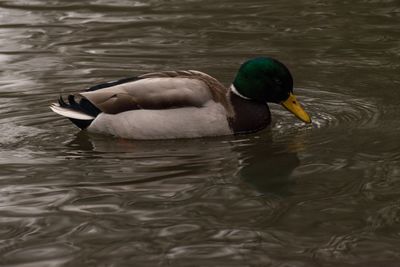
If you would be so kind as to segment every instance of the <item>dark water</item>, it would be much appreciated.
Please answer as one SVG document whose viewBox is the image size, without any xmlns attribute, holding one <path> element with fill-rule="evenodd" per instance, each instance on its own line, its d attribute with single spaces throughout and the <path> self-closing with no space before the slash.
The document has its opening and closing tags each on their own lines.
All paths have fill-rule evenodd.
<svg viewBox="0 0 400 267">
<path fill-rule="evenodd" d="M 399 266 L 400 254 L 400 102 L 400 3 L 393 0 L 309 1 L 226 1 L 129 0 L 56 1 L 1 0 L 0 8 L 0 265 L 5 266 L 386 266 Z M 297 93 L 314 120 L 313 126 L 306 126 L 278 106 L 273 106 L 273 123 L 270 128 L 250 136 L 164 141 L 131 141 L 80 133 L 66 120 L 52 113 L 47 106 L 63 93 L 75 92 L 96 83 L 156 70 L 196 69 L 210 73 L 228 85 L 241 62 L 255 55 L 270 55 L 286 63 L 294 74 Z"/>
</svg>

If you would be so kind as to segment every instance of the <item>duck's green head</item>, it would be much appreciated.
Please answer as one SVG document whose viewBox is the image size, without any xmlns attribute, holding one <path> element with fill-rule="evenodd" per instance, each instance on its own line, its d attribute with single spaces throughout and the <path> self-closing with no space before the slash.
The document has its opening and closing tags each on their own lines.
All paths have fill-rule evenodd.
<svg viewBox="0 0 400 267">
<path fill-rule="evenodd" d="M 308 123 L 311 122 L 309 115 L 303 110 L 293 94 L 293 79 L 291 74 L 287 67 L 276 59 L 265 57 L 259 57 L 257 58 L 251 59 L 242 64 L 234 80 L 233 84 L 237 92 L 242 96 L 253 101 L 262 102 L 264 103 L 269 102 L 281 104 L 301 120 Z"/>
</svg>

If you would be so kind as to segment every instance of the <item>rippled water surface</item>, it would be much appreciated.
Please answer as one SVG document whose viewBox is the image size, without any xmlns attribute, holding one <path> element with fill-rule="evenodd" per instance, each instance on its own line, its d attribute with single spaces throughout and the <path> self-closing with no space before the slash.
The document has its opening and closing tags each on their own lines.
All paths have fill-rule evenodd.
<svg viewBox="0 0 400 267">
<path fill-rule="evenodd" d="M 281 1 L 242 0 L 236 1 L 119 0 L 56 1 L 1 0 L 0 8 L 0 265 L 5 266 L 397 266 L 400 261 L 400 84 L 400 4 L 393 0 L 321 1 L 317 0 Z M 313 124 L 307 127 L 279 106 L 272 105 L 273 121 L 271 127 L 256 134 L 246 136 L 166 141 L 130 141 L 80 132 L 66 120 L 51 112 L 48 107 L 60 94 L 76 92 L 97 83 L 157 70 L 196 69 L 207 72 L 229 85 L 241 62 L 256 55 L 272 56 L 286 63 L 294 75 L 296 92 L 313 119 Z"/>
</svg>

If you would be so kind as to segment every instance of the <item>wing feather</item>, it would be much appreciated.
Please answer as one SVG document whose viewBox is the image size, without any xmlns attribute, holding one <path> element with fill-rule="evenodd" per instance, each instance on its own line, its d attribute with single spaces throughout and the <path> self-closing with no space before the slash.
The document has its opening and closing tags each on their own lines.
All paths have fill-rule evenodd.
<svg viewBox="0 0 400 267">
<path fill-rule="evenodd" d="M 122 83 L 116 83 L 115 85 L 81 93 L 79 94 L 87 99 L 103 112 L 111 114 L 116 114 L 125 111 L 137 109 L 165 109 L 181 107 L 200 107 L 205 105 L 210 100 L 221 103 L 227 110 L 230 115 L 231 109 L 226 97 L 227 93 L 227 89 L 214 78 L 201 72 L 195 71 L 167 71 L 147 74 L 139 76 L 135 80 Z"/>
</svg>

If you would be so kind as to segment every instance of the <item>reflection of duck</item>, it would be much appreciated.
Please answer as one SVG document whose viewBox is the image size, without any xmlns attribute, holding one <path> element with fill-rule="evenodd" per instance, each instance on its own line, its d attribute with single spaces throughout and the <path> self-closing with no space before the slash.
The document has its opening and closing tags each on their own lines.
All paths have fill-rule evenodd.
<svg viewBox="0 0 400 267">
<path fill-rule="evenodd" d="M 164 140 L 141 140 L 135 141 L 127 139 L 115 138 L 111 138 L 107 136 L 82 131 L 77 133 L 74 139 L 67 144 L 71 149 L 75 149 L 81 151 L 101 153 L 130 153 L 138 156 L 139 157 L 143 155 L 150 156 L 148 157 L 154 156 L 167 158 L 174 155 L 195 155 L 207 157 L 220 157 L 222 152 L 220 150 L 229 158 L 229 156 L 232 152 L 232 148 L 228 141 L 234 139 L 231 137 L 201 138 L 192 139 Z"/>
<path fill-rule="evenodd" d="M 75 155 L 89 155 L 81 152 L 88 152 L 91 157 L 96 157 L 100 161 L 104 160 L 105 165 L 113 163 L 109 160 L 117 158 L 119 168 L 126 168 L 137 174 L 130 177 L 128 181 L 124 180 L 123 183 L 131 184 L 136 183 L 145 183 L 160 180 L 173 178 L 177 175 L 187 175 L 198 179 L 209 178 L 216 174 L 220 177 L 238 177 L 234 174 L 239 170 L 239 177 L 248 184 L 252 185 L 257 191 L 264 193 L 272 193 L 280 195 L 287 195 L 292 184 L 291 173 L 300 164 L 296 152 L 297 148 L 273 143 L 271 137 L 266 136 L 258 139 L 251 138 L 242 141 L 236 138 L 226 137 L 207 139 L 149 141 L 132 141 L 124 139 L 111 139 L 105 136 L 89 134 L 85 132 L 79 132 L 75 139 L 67 145 L 72 149 L 80 152 Z M 112 184 L 122 182 L 117 180 L 107 181 Z M 135 159 L 125 161 L 123 159 Z"/>
<path fill-rule="evenodd" d="M 279 103 L 305 122 L 311 122 L 310 118 L 297 101 L 293 94 L 293 80 L 288 68 L 278 61 L 270 58 L 259 57 L 245 62 L 240 68 L 230 89 L 225 88 L 221 83 L 214 78 L 204 73 L 197 71 L 171 71 L 145 74 L 140 76 L 124 79 L 95 86 L 79 94 L 81 98 L 78 103 L 73 95 L 69 95 L 67 104 L 61 97 L 58 104 L 50 106 L 53 111 L 68 118 L 81 129 L 135 139 L 167 139 L 225 135 L 254 132 L 264 128 L 271 122 L 271 115 L 266 102 Z"/>
<path fill-rule="evenodd" d="M 231 141 L 233 137 L 226 137 L 168 140 L 135 140 L 135 141 L 124 139 L 112 138 L 102 135 L 93 134 L 82 131 L 77 134 L 74 140 L 72 140 L 67 144 L 73 157 L 96 158 L 96 163 L 101 165 L 104 168 L 109 168 L 113 171 L 106 174 L 114 179 L 107 179 L 106 184 L 129 184 L 144 183 L 164 180 L 184 178 L 188 185 L 206 181 L 218 177 L 232 177 L 237 171 L 239 159 L 237 153 L 233 151 Z M 122 180 L 117 178 L 126 172 L 127 173 Z M 89 181 L 95 177 L 88 177 Z"/>
<path fill-rule="evenodd" d="M 262 141 L 258 140 L 240 152 L 243 166 L 240 171 L 240 177 L 247 183 L 255 187 L 260 193 L 271 193 L 281 195 L 286 195 L 291 194 L 289 190 L 293 182 L 291 179 L 291 174 L 293 171 L 300 163 L 296 152 L 290 151 L 285 147 L 279 146 L 271 141 L 265 140 Z"/>
</svg>

